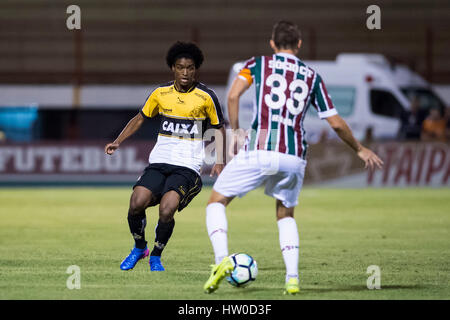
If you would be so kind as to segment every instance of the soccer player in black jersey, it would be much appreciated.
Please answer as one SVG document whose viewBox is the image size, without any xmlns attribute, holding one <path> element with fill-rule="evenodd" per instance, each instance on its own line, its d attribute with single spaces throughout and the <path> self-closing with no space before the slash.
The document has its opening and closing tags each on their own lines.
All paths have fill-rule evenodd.
<svg viewBox="0 0 450 320">
<path fill-rule="evenodd" d="M 221 107 L 214 92 L 203 84 L 196 81 L 195 76 L 203 61 L 203 55 L 200 49 L 193 43 L 176 42 L 168 51 L 166 61 L 174 76 L 174 81 L 159 86 L 151 92 L 140 112 L 130 120 L 115 141 L 105 146 L 105 154 L 112 155 L 126 139 L 136 132 L 147 118 L 162 115 L 157 142 L 149 156 L 149 164 L 133 187 L 128 213 L 128 224 L 135 243 L 131 252 L 120 265 L 121 270 L 132 270 L 138 261 L 150 255 L 149 263 L 151 271 L 164 271 L 161 261 L 161 254 L 170 239 L 175 223 L 174 217 L 176 210 L 182 211 L 201 190 L 202 182 L 199 174 L 203 159 L 203 135 L 208 128 L 215 128 L 217 149 L 223 151 L 223 141 L 224 133 Z M 159 205 L 159 216 L 153 249 L 150 254 L 145 236 L 146 216 L 146 208 Z M 211 174 L 219 174 L 224 166 L 223 161 L 219 157 L 213 167 Z M 216 152 L 218 158 L 222 153 Z"/>
</svg>

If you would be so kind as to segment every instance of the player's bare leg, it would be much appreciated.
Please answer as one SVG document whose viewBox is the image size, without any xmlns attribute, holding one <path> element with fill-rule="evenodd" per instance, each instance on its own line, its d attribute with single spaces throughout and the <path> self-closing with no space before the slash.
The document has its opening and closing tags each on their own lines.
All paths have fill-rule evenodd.
<svg viewBox="0 0 450 320">
<path fill-rule="evenodd" d="M 299 239 L 297 227 L 294 217 L 294 207 L 288 208 L 283 205 L 282 201 L 276 199 L 276 215 L 279 232 L 279 242 L 286 268 L 286 275 L 285 294 L 295 294 L 299 292 L 298 269 L 299 247 Z"/>
<path fill-rule="evenodd" d="M 208 201 L 208 205 L 212 203 L 218 202 L 226 206 L 235 198 L 233 197 L 226 197 L 213 189 L 211 193 L 210 197 Z"/>
<path fill-rule="evenodd" d="M 136 186 L 130 198 L 130 202 L 127 219 L 131 233 L 135 241 L 135 245 L 131 252 L 122 262 L 120 266 L 121 270 L 128 270 L 133 269 L 137 262 L 149 255 L 149 251 L 147 247 L 147 242 L 145 239 L 145 234 L 146 220 L 145 209 L 150 205 L 151 201 L 154 201 L 154 197 L 149 189 L 141 186 Z"/>
<path fill-rule="evenodd" d="M 164 194 L 160 202 L 159 209 L 159 218 L 157 226 L 155 230 L 155 242 L 154 247 L 150 255 L 150 260 L 149 262 L 151 271 L 163 271 L 165 270 L 161 263 L 161 255 L 171 236 L 175 225 L 174 215 L 178 207 L 180 200 L 180 195 L 175 191 L 172 190 Z"/>
<path fill-rule="evenodd" d="M 233 267 L 229 258 L 228 257 L 227 234 L 227 222 L 225 210 L 226 206 L 231 202 L 234 197 L 226 197 L 213 189 L 206 210 L 206 218 L 207 230 L 213 247 L 215 258 L 215 264 L 211 266 L 212 268 L 210 277 L 204 286 L 204 291 L 207 293 L 211 293 L 217 289 L 219 284 L 224 277 L 232 271 Z"/>
<path fill-rule="evenodd" d="M 174 215 L 176 211 L 178 208 L 180 200 L 180 195 L 175 191 L 171 190 L 164 194 L 160 202 L 159 211 L 159 217 L 160 221 L 166 223 L 174 219 Z"/>
</svg>

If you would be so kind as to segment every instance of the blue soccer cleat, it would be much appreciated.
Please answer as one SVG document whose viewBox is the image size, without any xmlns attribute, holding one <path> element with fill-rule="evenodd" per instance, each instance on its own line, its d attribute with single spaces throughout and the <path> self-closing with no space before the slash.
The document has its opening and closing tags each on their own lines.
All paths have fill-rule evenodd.
<svg viewBox="0 0 450 320">
<path fill-rule="evenodd" d="M 149 264 L 150 266 L 150 270 L 153 271 L 163 271 L 165 270 L 161 263 L 160 256 L 150 256 Z"/>
<path fill-rule="evenodd" d="M 148 256 L 149 255 L 149 251 L 147 247 L 143 248 L 145 249 L 140 249 L 135 247 L 131 250 L 131 252 L 122 262 L 120 266 L 121 271 L 122 270 L 128 270 L 133 269 L 139 260 L 144 258 Z"/>
</svg>

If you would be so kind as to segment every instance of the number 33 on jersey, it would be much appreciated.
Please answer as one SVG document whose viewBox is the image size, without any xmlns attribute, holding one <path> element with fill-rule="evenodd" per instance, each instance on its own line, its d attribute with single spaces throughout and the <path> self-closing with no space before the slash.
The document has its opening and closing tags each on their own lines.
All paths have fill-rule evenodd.
<svg viewBox="0 0 450 320">
<path fill-rule="evenodd" d="M 310 104 L 316 109 L 321 119 L 338 114 L 327 92 L 324 84 L 319 74 L 307 66 L 295 56 L 287 53 L 279 53 L 271 56 L 264 56 L 254 57 L 248 60 L 238 76 L 251 84 L 255 84 L 256 93 L 253 117 L 247 149 L 252 150 L 271 150 L 294 155 L 305 159 L 307 146 L 303 124 L 304 118 Z"/>
</svg>

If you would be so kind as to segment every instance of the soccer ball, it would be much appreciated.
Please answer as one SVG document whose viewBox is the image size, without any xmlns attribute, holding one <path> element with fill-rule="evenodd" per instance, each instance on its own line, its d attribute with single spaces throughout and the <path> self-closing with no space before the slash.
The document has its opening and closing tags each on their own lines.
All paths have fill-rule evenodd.
<svg viewBox="0 0 450 320">
<path fill-rule="evenodd" d="M 226 278 L 228 282 L 232 285 L 236 287 L 242 287 L 246 286 L 256 279 L 257 273 L 258 273 L 258 269 L 256 261 L 249 255 L 245 253 L 236 253 L 229 256 L 233 264 L 234 268 L 231 274 Z"/>
</svg>

